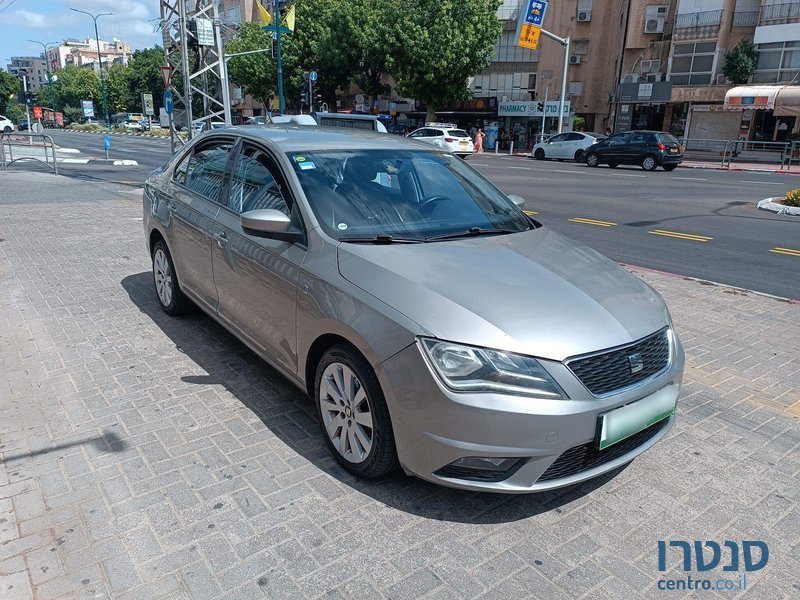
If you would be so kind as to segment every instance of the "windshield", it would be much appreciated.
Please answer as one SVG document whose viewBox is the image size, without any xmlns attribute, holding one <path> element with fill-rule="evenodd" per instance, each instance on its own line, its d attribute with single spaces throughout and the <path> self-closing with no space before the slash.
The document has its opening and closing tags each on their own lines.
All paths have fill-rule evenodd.
<svg viewBox="0 0 800 600">
<path fill-rule="evenodd" d="M 678 142 L 672 135 L 663 133 L 658 133 L 657 136 L 658 140 L 663 144 L 678 145 Z"/>
<path fill-rule="evenodd" d="M 458 233 L 473 234 L 516 232 L 532 229 L 533 225 L 523 212 L 491 184 L 461 159 L 445 153 L 420 151 L 376 150 L 372 151 L 328 151 L 296 152 L 288 154 L 313 212 L 327 234 L 335 238 L 392 238 L 420 241 Z"/>
</svg>

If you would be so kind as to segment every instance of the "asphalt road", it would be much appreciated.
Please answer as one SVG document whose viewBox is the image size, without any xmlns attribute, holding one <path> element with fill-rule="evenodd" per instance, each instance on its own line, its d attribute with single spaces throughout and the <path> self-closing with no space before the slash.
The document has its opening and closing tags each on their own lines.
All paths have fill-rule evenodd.
<svg viewBox="0 0 800 600">
<path fill-rule="evenodd" d="M 616 261 L 800 300 L 800 219 L 755 210 L 755 203 L 764 197 L 779 196 L 800 184 L 800 176 L 738 171 L 729 172 L 680 168 L 673 172 L 646 172 L 637 167 L 596 168 L 571 163 L 487 154 L 473 156 L 468 161 L 505 192 L 526 198 L 526 209 L 536 213 L 536 217 L 551 228 L 598 250 Z M 140 167 L 115 167 L 103 165 L 59 165 L 66 176 L 140 185 L 149 171 L 167 161 L 171 155 L 169 139 L 112 136 L 111 157 L 138 160 Z M 102 135 L 57 132 L 52 135 L 58 145 L 80 149 L 85 155 L 103 156 Z"/>
</svg>

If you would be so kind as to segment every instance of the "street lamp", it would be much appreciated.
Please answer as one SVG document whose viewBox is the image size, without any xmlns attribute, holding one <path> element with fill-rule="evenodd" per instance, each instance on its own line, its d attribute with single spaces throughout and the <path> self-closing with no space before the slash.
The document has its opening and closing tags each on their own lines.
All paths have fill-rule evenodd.
<svg viewBox="0 0 800 600">
<path fill-rule="evenodd" d="M 93 19 L 96 37 L 95 38 L 97 50 L 102 93 L 103 97 L 104 119 L 107 129 L 109 126 L 109 121 L 106 85 L 103 73 L 102 61 L 99 43 L 99 37 L 97 23 L 97 19 L 102 16 L 110 16 L 114 13 L 98 13 L 96 15 L 86 11 L 74 8 L 70 8 L 72 11 L 88 15 Z"/>
<path fill-rule="evenodd" d="M 44 43 L 40 41 L 30 39 L 26 41 L 40 45 L 43 47 L 43 51 L 46 67 L 47 84 L 50 91 L 52 94 L 52 78 L 50 70 L 49 61 L 47 54 L 47 47 L 60 44 L 57 42 L 52 42 Z M 55 129 L 56 119 L 56 101 L 54 93 L 51 99 L 53 103 L 52 109 L 53 113 L 53 126 Z"/>
</svg>

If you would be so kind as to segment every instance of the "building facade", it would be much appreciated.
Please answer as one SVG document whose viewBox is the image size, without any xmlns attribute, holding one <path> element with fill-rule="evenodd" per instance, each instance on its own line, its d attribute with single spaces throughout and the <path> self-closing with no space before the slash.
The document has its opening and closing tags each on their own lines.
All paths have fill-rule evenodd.
<svg viewBox="0 0 800 600">
<path fill-rule="evenodd" d="M 29 91 L 36 92 L 40 90 L 47 85 L 47 63 L 43 56 L 33 57 L 11 57 L 11 63 L 7 65 L 7 71 L 11 74 L 19 77 L 26 76 L 27 80 L 27 87 Z"/>
<path fill-rule="evenodd" d="M 46 58 L 52 73 L 68 66 L 77 66 L 91 68 L 99 72 L 98 51 L 104 68 L 116 65 L 126 65 L 132 52 L 129 44 L 115 38 L 110 42 L 86 37 L 86 40 L 67 39 L 59 46 L 48 49 Z"/>
</svg>

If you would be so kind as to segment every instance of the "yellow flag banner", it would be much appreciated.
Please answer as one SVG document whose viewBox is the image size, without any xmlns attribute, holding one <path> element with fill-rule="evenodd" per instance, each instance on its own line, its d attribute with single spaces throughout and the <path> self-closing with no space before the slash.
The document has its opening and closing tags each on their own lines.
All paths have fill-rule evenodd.
<svg viewBox="0 0 800 600">
<path fill-rule="evenodd" d="M 283 23 L 289 30 L 293 32 L 295 28 L 295 5 L 293 4 L 288 11 L 283 21 Z"/>
<path fill-rule="evenodd" d="M 272 18 L 270 14 L 261 4 L 258 0 L 256 0 L 256 4 L 260 15 L 260 19 L 262 26 L 268 26 L 272 23 Z"/>
</svg>

